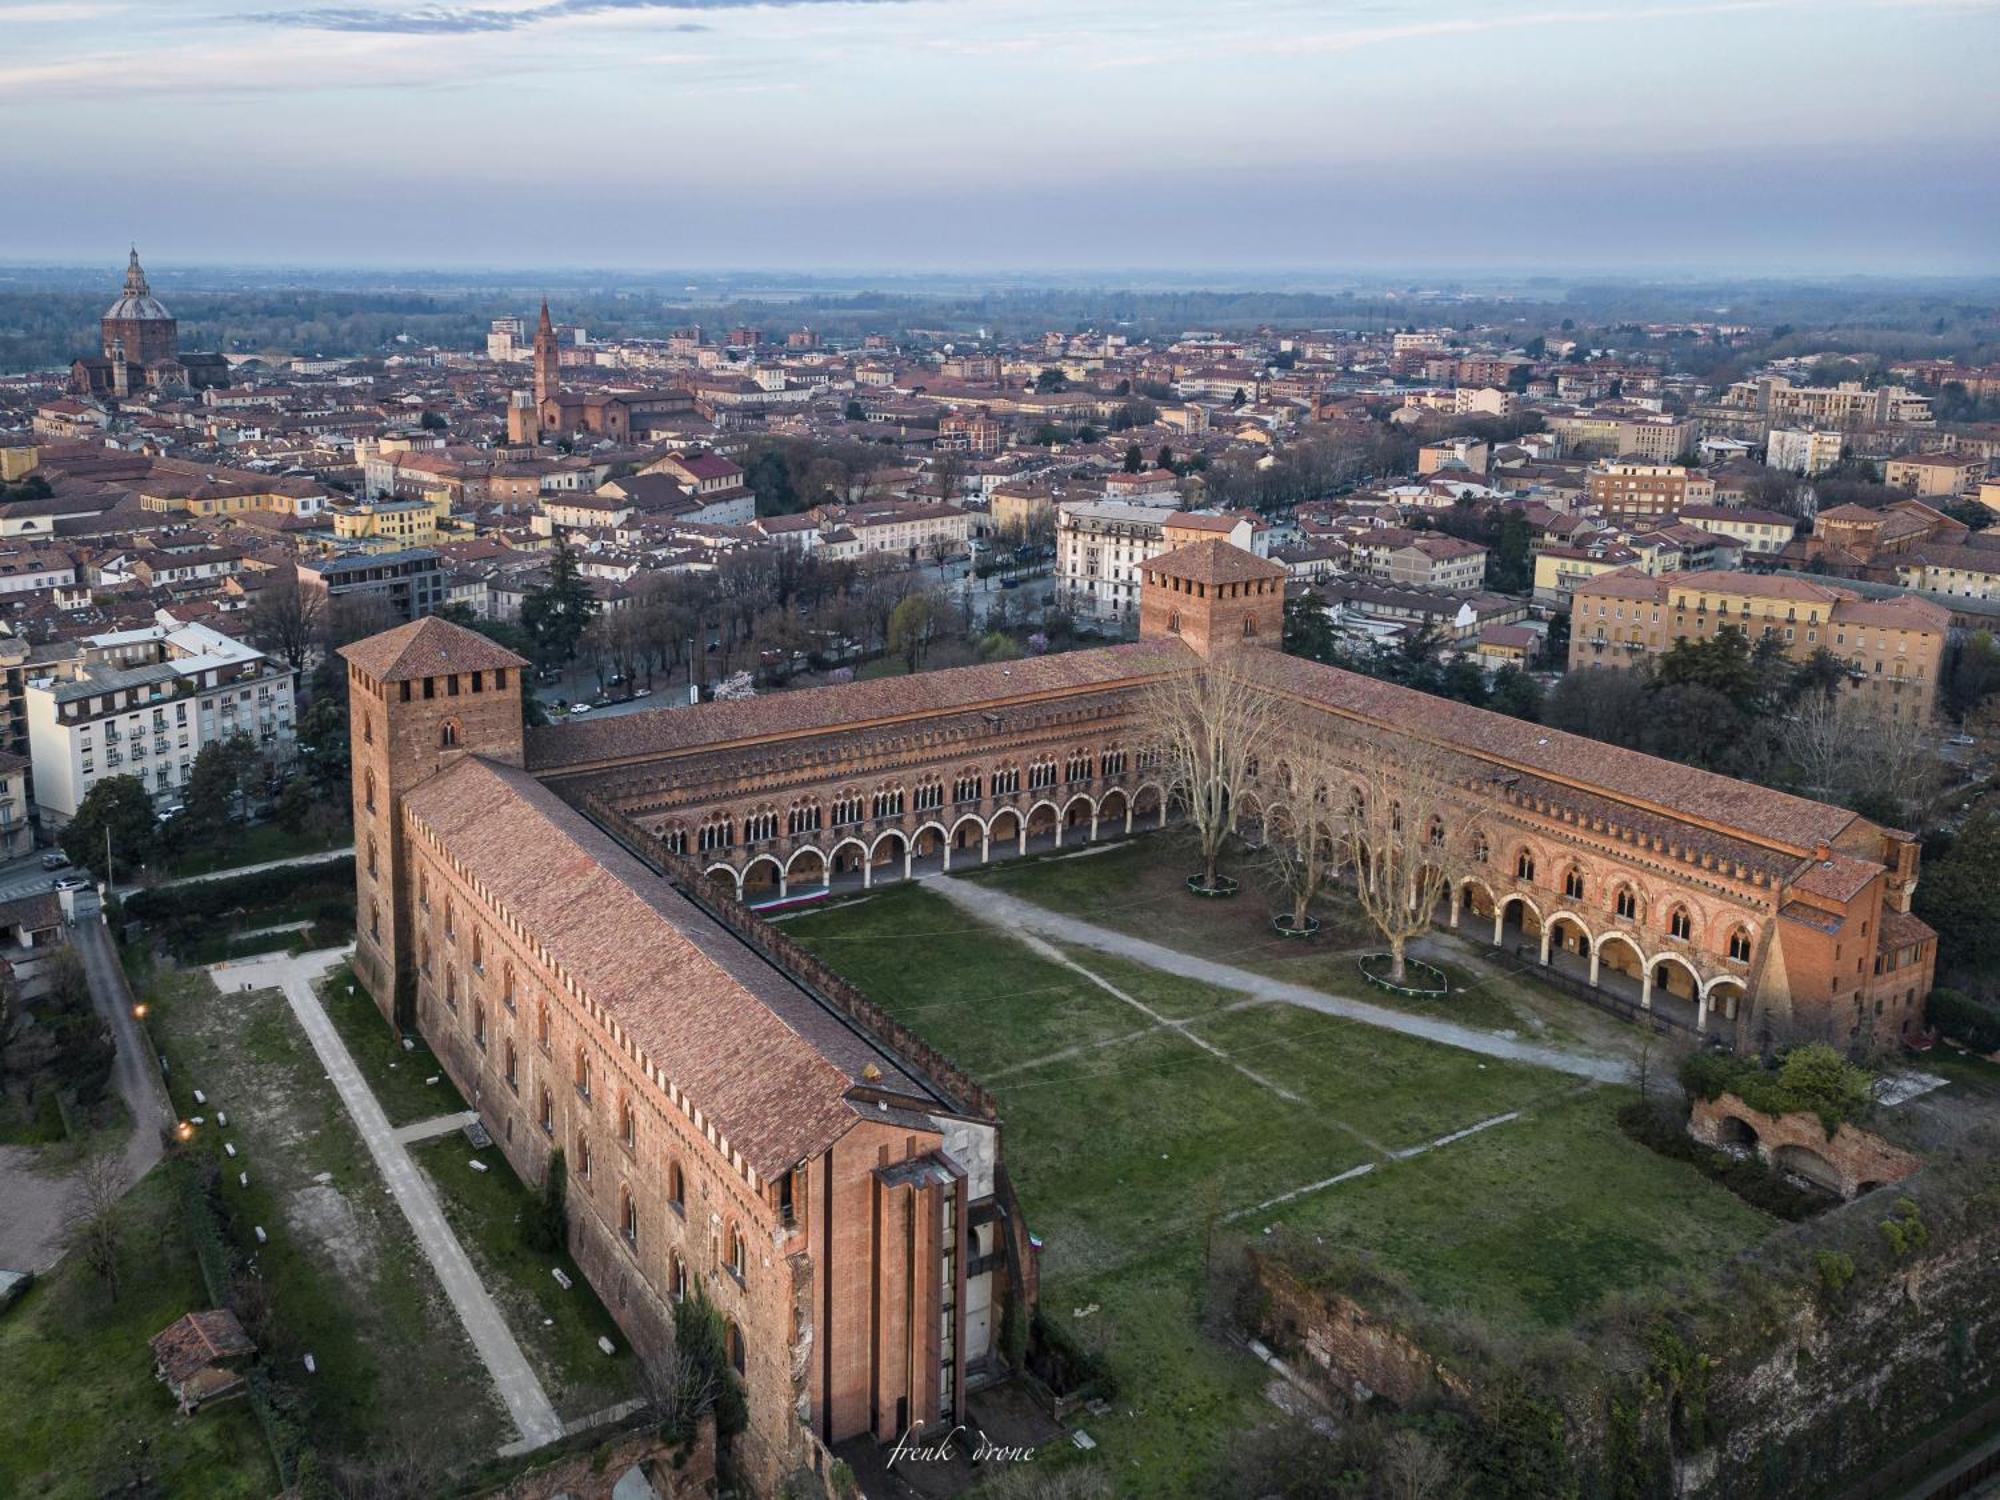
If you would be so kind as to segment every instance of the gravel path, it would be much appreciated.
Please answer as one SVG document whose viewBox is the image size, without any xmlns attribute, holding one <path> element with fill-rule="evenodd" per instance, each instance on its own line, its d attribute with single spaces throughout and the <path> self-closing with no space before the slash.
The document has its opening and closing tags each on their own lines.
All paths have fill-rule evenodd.
<svg viewBox="0 0 2000 1500">
<path fill-rule="evenodd" d="M 1417 1015 L 1279 980 L 1239 967 L 1202 958 L 1041 907 L 978 882 L 942 877 L 929 879 L 929 887 L 974 916 L 1006 930 L 1087 948 L 1216 987 L 1396 1032 L 1489 1057 L 1543 1067 L 1594 1082 L 1625 1082 L 1633 1073 L 1626 1058 L 1561 1050 L 1426 1016 Z"/>
</svg>

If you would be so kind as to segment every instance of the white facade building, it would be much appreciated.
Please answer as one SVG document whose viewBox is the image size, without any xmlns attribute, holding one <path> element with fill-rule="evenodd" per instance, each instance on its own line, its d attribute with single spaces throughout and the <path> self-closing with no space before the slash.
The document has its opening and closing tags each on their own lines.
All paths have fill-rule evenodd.
<svg viewBox="0 0 2000 1500">
<path fill-rule="evenodd" d="M 182 624 L 163 609 L 152 627 L 86 638 L 81 659 L 60 663 L 51 676 L 30 679 L 25 690 L 36 803 L 46 819 L 59 826 L 72 818 L 93 785 L 110 776 L 135 775 L 161 808 L 178 802 L 200 749 L 239 733 L 248 735 L 273 766 L 287 764 L 295 757 L 295 672 L 257 650 L 200 624 Z"/>
<path fill-rule="evenodd" d="M 1166 523 L 1183 515 L 1177 506 L 1104 501 L 1080 501 L 1058 506 L 1056 574 L 1058 595 L 1063 607 L 1076 616 L 1104 622 L 1122 622 L 1138 618 L 1142 564 L 1168 549 L 1165 536 Z"/>
</svg>

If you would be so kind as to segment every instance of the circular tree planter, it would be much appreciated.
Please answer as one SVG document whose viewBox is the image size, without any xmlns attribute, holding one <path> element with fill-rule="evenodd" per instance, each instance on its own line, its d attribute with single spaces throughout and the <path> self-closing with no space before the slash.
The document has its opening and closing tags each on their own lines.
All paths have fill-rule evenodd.
<svg viewBox="0 0 2000 1500">
<path fill-rule="evenodd" d="M 1392 955 L 1385 953 L 1362 955 L 1356 962 L 1367 982 L 1378 989 L 1404 997 L 1423 998 L 1441 998 L 1449 993 L 1448 979 L 1443 970 L 1417 959 L 1405 957 L 1405 979 L 1400 983 L 1392 982 L 1388 977 L 1392 963 Z"/>
<path fill-rule="evenodd" d="M 1280 937 L 1292 939 L 1310 939 L 1316 936 L 1321 927 L 1321 920 L 1308 914 L 1303 926 L 1293 926 L 1290 912 L 1278 912 L 1272 914 L 1271 925 Z"/>
<path fill-rule="evenodd" d="M 1201 873 L 1187 877 L 1187 888 L 1194 895 L 1206 898 L 1230 898 L 1238 894 L 1240 883 L 1236 878 L 1225 875 L 1217 875 L 1215 886 L 1209 886 Z"/>
</svg>

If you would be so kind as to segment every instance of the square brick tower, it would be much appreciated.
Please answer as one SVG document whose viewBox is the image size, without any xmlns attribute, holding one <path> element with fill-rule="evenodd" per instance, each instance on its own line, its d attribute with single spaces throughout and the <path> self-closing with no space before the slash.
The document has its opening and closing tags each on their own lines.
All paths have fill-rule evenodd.
<svg viewBox="0 0 2000 1500">
<path fill-rule="evenodd" d="M 1140 620 L 1141 638 L 1179 637 L 1206 659 L 1244 646 L 1282 647 L 1285 568 L 1220 539 L 1203 539 L 1175 549 L 1143 563 Z"/>
<path fill-rule="evenodd" d="M 356 857 L 358 939 L 353 967 L 383 1013 L 399 1032 L 413 1023 L 415 956 L 411 942 L 413 903 L 401 817 L 402 799 L 408 792 L 466 753 L 519 768 L 524 762 L 522 658 L 476 632 L 430 616 L 340 649 L 348 668 L 353 811 Z"/>
</svg>

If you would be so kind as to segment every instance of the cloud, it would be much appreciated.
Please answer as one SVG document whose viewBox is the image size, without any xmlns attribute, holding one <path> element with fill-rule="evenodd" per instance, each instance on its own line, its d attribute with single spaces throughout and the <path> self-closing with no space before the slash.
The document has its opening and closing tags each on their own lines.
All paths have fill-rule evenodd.
<svg viewBox="0 0 2000 1500">
<path fill-rule="evenodd" d="M 692 12 L 794 7 L 838 3 L 901 3 L 905 0 L 547 0 L 517 8 L 424 4 L 398 9 L 357 6 L 324 6 L 299 11 L 255 13 L 245 18 L 259 23 L 311 30 L 409 35 L 456 35 L 515 31 L 550 22 L 625 13 Z M 709 28 L 698 22 L 683 22 L 665 29 L 681 32 L 702 32 Z"/>
</svg>

